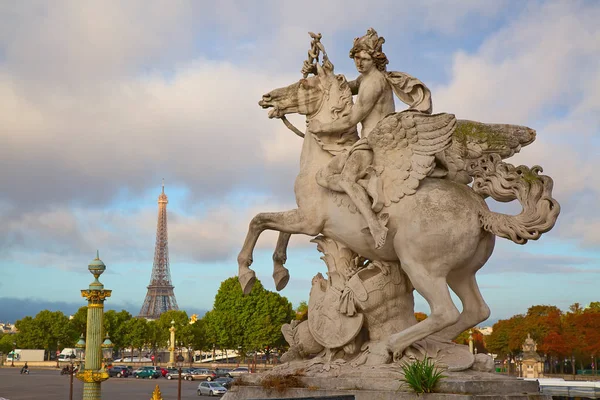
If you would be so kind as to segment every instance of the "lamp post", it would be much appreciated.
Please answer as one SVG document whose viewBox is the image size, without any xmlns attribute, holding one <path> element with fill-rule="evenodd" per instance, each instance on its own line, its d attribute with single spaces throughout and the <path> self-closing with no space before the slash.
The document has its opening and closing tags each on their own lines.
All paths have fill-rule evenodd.
<svg viewBox="0 0 600 400">
<path fill-rule="evenodd" d="M 105 339 L 101 346 L 102 348 L 104 365 L 106 366 L 111 364 L 112 360 L 113 343 L 111 341 L 109 337 L 109 336 L 108 332 L 105 337 Z"/>
<path fill-rule="evenodd" d="M 184 361 L 184 358 L 181 353 L 181 348 L 178 355 L 176 359 L 176 365 L 178 369 L 179 376 L 178 377 L 178 400 L 181 400 L 181 387 L 182 373 L 182 369 Z"/>
<path fill-rule="evenodd" d="M 519 354 L 516 359 L 517 359 L 519 366 L 519 370 L 518 377 L 523 377 L 522 370 L 522 356 L 523 355 Z"/>
<path fill-rule="evenodd" d="M 56 358 L 56 368 L 59 368 L 59 361 L 60 347 L 60 343 L 61 342 L 57 341 L 57 345 Z"/>
<path fill-rule="evenodd" d="M 104 302 L 106 298 L 110 297 L 112 290 L 104 290 L 104 285 L 98 280 L 99 276 L 105 271 L 106 267 L 97 254 L 96 258 L 90 262 L 88 269 L 95 279 L 86 290 L 81 290 L 82 297 L 86 298 L 88 302 L 87 321 L 85 348 L 86 359 L 84 367 L 77 372 L 76 377 L 83 382 L 83 400 L 101 400 L 101 383 L 109 378 L 109 374 L 102 366 L 102 343 Z"/>
<path fill-rule="evenodd" d="M 468 333 L 469 333 L 468 341 L 469 351 L 472 354 L 474 354 L 474 347 L 473 336 L 472 334 L 473 332 L 471 328 Z"/>
<path fill-rule="evenodd" d="M 70 361 L 70 371 L 69 369 L 70 381 L 69 400 L 73 400 L 73 385 L 74 365 L 74 360 L 76 356 L 72 351 L 69 357 Z"/>
<path fill-rule="evenodd" d="M 78 341 L 75 346 L 78 350 L 79 348 L 79 369 L 83 368 L 82 367 L 82 355 L 86 345 L 84 334 L 82 333 Z"/>
<path fill-rule="evenodd" d="M 174 326 L 175 321 L 173 319 L 171 322 L 171 326 L 169 330 L 170 332 L 170 336 L 169 357 L 169 361 L 168 366 L 171 367 L 175 366 L 175 357 L 174 353 L 175 347 L 175 333 L 176 329 Z"/>
<path fill-rule="evenodd" d="M 14 360 L 16 356 L 16 343 L 17 342 L 13 341 L 13 351 L 11 361 L 11 367 L 14 367 Z"/>
<path fill-rule="evenodd" d="M 545 354 L 541 356 L 541 360 L 542 366 L 541 373 L 540 377 L 544 377 L 545 372 L 545 368 L 546 356 Z"/>
</svg>

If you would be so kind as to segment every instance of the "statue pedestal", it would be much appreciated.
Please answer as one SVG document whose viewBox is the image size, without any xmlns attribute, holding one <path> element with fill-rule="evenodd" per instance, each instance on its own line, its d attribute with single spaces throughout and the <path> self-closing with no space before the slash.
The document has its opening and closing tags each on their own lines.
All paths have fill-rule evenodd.
<svg viewBox="0 0 600 400">
<path fill-rule="evenodd" d="M 267 374 L 253 374 L 240 377 L 241 385 L 234 385 L 230 391 L 225 395 L 224 400 L 260 399 L 315 399 L 328 396 L 333 399 L 338 395 L 340 399 L 371 400 L 401 400 L 416 399 L 416 394 L 405 387 L 400 379 L 401 375 L 395 378 L 390 378 L 388 373 L 383 372 L 384 377 L 365 376 L 361 378 L 355 377 L 332 377 L 325 373 L 323 377 L 299 377 L 303 383 L 305 387 L 301 388 L 288 388 L 282 392 L 263 388 L 260 383 Z M 484 399 L 495 400 L 551 400 L 552 396 L 540 394 L 538 383 L 492 373 L 466 371 L 457 373 L 449 372 L 436 389 L 436 393 L 426 394 L 419 394 L 425 399 L 466 400 Z"/>
</svg>

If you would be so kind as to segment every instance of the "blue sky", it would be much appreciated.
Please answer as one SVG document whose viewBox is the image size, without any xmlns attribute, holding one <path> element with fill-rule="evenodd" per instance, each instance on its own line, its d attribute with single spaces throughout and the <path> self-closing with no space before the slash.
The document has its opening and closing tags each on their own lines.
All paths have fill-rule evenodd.
<svg viewBox="0 0 600 400">
<path fill-rule="evenodd" d="M 72 312 L 85 303 L 78 292 L 92 281 L 86 267 L 98 248 L 108 270 L 100 280 L 114 292 L 106 307 L 139 312 L 151 274 L 161 178 L 165 178 L 168 196 L 171 272 L 178 304 L 190 313 L 210 309 L 220 282 L 237 273 L 236 259 L 250 218 L 258 212 L 293 209 L 293 180 L 298 171 L 300 140 L 256 105 L 262 94 L 297 80 L 310 43 L 308 31 L 318 32 L 338 72 L 353 80 L 357 74 L 348 55 L 353 39 L 372 27 L 387 39 L 383 47 L 390 61 L 388 69 L 406 72 L 424 81 L 432 91 L 434 112 L 452 112 L 462 119 L 527 125 L 537 130 L 537 140 L 512 159 L 513 164 L 542 165 L 555 182 L 555 194 L 563 210 L 553 231 L 522 247 L 498 238 L 494 255 L 477 276 L 494 320 L 524 312 L 532 304 L 554 304 L 565 310 L 570 304 L 597 301 L 600 264 L 600 183 L 597 156 L 600 152 L 600 3 L 592 1 L 422 1 L 305 1 L 301 2 L 257 1 L 251 7 L 240 1 L 102 1 L 13 2 L 0 5 L 0 205 L 0 321 L 12 320 L 48 308 Z M 287 261 L 292 280 L 282 293 L 295 305 L 308 298 L 311 277 L 326 269 L 309 237 L 294 237 Z M 271 257 L 277 236 L 266 233 L 259 242 L 253 266 L 265 286 L 272 290 Z M 429 312 L 425 302 L 417 297 L 416 310 Z"/>
</svg>

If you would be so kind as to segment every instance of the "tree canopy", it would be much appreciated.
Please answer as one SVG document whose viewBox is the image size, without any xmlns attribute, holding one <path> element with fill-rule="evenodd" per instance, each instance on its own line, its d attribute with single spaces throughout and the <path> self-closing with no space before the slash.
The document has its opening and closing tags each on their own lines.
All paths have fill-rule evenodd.
<svg viewBox="0 0 600 400">
<path fill-rule="evenodd" d="M 222 282 L 215 298 L 213 309 L 205 315 L 203 319 L 206 324 L 205 330 L 207 341 L 212 340 L 214 345 L 224 348 L 239 350 L 243 353 L 250 351 L 264 351 L 270 348 L 284 346 L 285 342 L 281 330 L 281 326 L 295 318 L 296 316 L 291 304 L 287 299 L 274 292 L 266 291 L 258 279 L 249 295 L 244 296 L 236 276 Z"/>
</svg>

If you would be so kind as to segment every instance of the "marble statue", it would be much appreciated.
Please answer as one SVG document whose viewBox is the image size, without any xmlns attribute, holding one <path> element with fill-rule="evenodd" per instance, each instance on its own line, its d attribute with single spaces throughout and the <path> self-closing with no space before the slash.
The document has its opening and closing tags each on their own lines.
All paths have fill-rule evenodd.
<svg viewBox="0 0 600 400">
<path fill-rule="evenodd" d="M 327 279 L 319 273 L 313 280 L 309 301 L 308 321 L 288 323 L 281 329 L 291 348 L 282 359 L 307 371 L 383 366 L 427 356 L 451 370 L 490 368 L 491 361 L 470 353 L 467 346 L 458 346 L 450 340 L 488 318 L 490 311 L 480 293 L 475 275 L 492 254 L 496 235 L 520 244 L 537 239 L 554 226 L 561 207 L 552 196 L 553 179 L 541 174 L 541 167 L 514 166 L 503 161 L 534 141 L 535 130 L 523 126 L 460 120 L 450 113 L 432 113 L 431 91 L 419 80 L 403 72 L 387 72 L 388 59 L 383 52 L 384 39 L 372 29 L 356 40 L 350 52 L 360 76 L 353 82 L 335 73 L 319 34 L 313 34 L 309 56 L 302 68 L 303 78 L 286 87 L 276 89 L 264 95 L 258 104 L 269 111 L 268 117 L 280 119 L 303 139 L 299 173 L 294 186 L 298 208 L 283 212 L 259 213 L 253 218 L 238 259 L 240 283 L 245 294 L 249 293 L 256 278 L 251 266 L 253 249 L 261 232 L 268 229 L 280 232 L 273 258 L 276 289 L 283 290 L 290 277 L 285 266 L 287 246 L 291 233 L 313 236 L 328 270 Z M 492 212 L 484 201 L 487 196 L 502 202 L 519 201 L 523 211 L 515 216 Z M 428 318 L 418 323 L 414 316 L 414 289 L 425 298 L 431 309 Z M 284 116 L 295 112 L 306 116 L 307 128 L 305 134 L 291 125 Z M 409 107 L 395 113 L 393 94 Z M 452 303 L 450 288 L 462 300 L 462 312 Z"/>
</svg>

